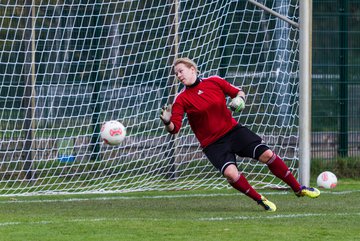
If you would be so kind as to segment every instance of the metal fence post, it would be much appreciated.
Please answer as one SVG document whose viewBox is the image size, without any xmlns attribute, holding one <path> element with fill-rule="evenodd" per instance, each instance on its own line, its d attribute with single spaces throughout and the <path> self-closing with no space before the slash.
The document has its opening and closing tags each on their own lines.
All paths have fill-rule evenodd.
<svg viewBox="0 0 360 241">
<path fill-rule="evenodd" d="M 340 114 L 340 122 L 339 143 L 339 147 L 338 152 L 339 156 L 344 157 L 348 156 L 348 28 L 349 0 L 340 0 L 339 2 L 340 6 L 339 11 L 340 20 L 339 18 L 340 48 L 340 82 L 339 86 Z"/>
</svg>

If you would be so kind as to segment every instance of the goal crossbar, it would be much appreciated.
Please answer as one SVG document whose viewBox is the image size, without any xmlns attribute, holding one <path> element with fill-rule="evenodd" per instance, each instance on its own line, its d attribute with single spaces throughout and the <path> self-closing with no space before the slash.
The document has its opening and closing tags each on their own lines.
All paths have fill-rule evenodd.
<svg viewBox="0 0 360 241">
<path fill-rule="evenodd" d="M 293 21 L 285 16 L 271 9 L 260 3 L 255 0 L 247 0 L 251 3 L 262 9 L 267 12 L 283 20 L 288 23 L 297 28 L 299 28 L 299 24 L 298 23 Z"/>
</svg>

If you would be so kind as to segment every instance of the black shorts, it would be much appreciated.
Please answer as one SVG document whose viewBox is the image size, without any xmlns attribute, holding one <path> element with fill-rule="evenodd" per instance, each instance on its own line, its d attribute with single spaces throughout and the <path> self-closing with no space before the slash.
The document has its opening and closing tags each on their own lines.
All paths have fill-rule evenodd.
<svg viewBox="0 0 360 241">
<path fill-rule="evenodd" d="M 223 174 L 226 167 L 231 164 L 236 164 L 236 156 L 252 158 L 257 160 L 266 150 L 270 149 L 263 141 L 260 136 L 259 136 L 250 130 L 246 127 L 241 125 L 237 125 L 230 131 L 222 137 L 213 143 L 204 148 L 203 151 L 212 164 Z"/>
</svg>

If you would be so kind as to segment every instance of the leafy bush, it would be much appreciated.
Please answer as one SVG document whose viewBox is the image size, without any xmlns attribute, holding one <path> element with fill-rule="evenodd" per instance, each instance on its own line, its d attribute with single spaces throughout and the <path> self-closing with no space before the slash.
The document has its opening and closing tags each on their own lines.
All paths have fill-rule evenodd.
<svg viewBox="0 0 360 241">
<path fill-rule="evenodd" d="M 317 159 L 313 159 L 311 165 L 311 175 L 315 177 L 324 171 L 330 171 L 334 173 L 339 178 L 349 178 L 360 179 L 360 157 L 349 157 L 347 158 L 340 158 L 329 160 Z"/>
</svg>

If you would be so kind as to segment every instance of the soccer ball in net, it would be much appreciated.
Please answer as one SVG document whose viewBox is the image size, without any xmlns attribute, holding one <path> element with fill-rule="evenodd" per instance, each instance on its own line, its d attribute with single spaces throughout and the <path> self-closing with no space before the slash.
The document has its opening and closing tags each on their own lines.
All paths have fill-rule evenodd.
<svg viewBox="0 0 360 241">
<path fill-rule="evenodd" d="M 113 121 L 108 121 L 103 124 L 101 128 L 100 133 L 101 138 L 106 144 L 113 145 L 117 145 L 121 143 L 125 138 L 126 134 L 126 129 L 123 124 L 118 121 L 112 120 Z"/>
<path fill-rule="evenodd" d="M 320 174 L 317 178 L 317 183 L 318 187 L 324 188 L 328 189 L 335 188 L 337 184 L 337 178 L 335 174 L 329 171 L 325 171 L 321 173 Z"/>
</svg>

